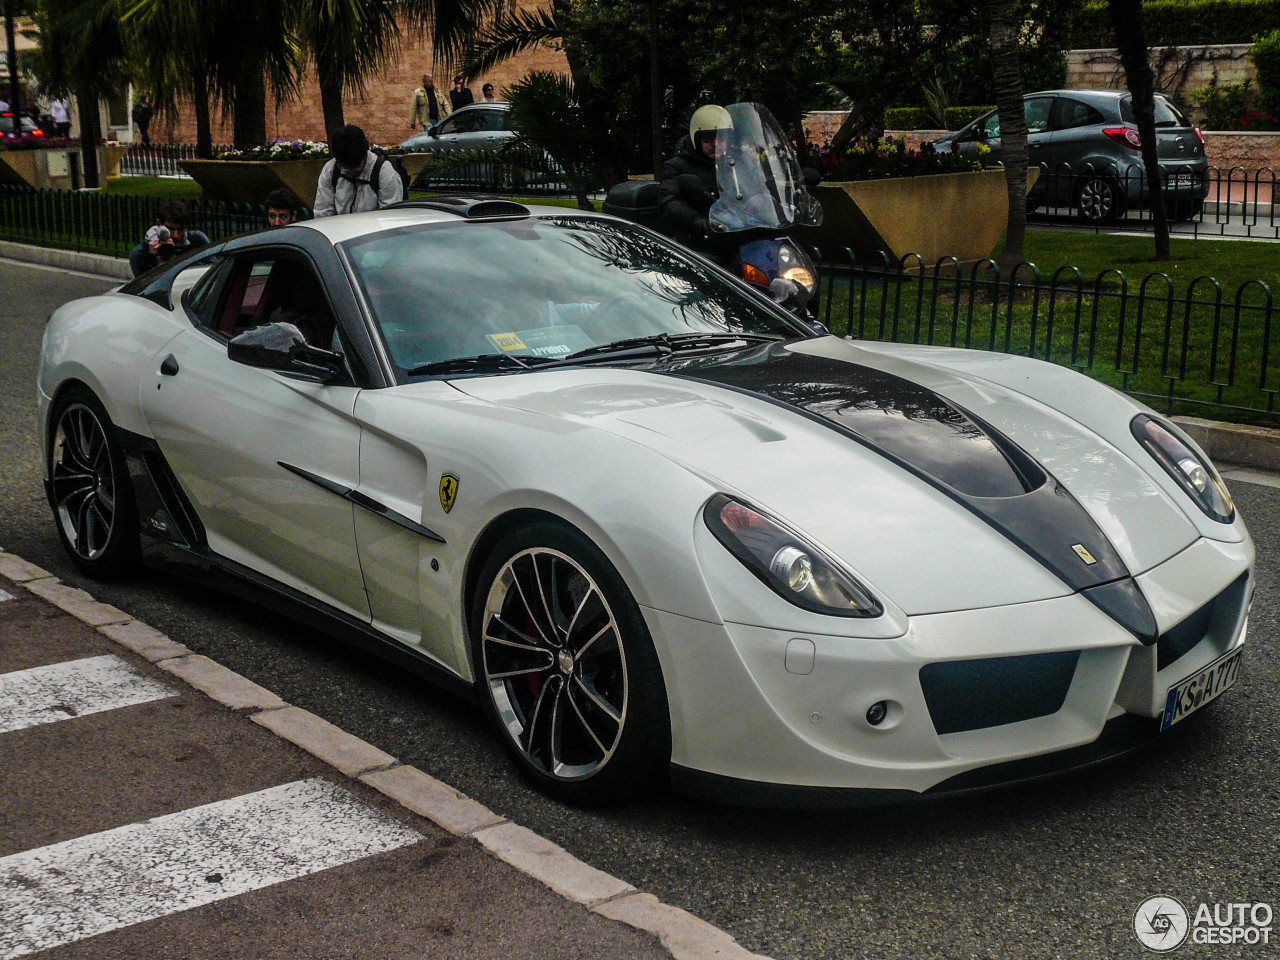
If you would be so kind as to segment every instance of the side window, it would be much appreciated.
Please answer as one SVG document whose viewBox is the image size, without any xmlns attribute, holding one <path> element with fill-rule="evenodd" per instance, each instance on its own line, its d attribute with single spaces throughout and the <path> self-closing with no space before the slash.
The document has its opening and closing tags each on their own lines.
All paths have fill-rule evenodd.
<svg viewBox="0 0 1280 960">
<path fill-rule="evenodd" d="M 1000 137 L 1000 129 L 998 112 L 993 112 L 983 119 L 979 127 L 980 132 L 983 139 L 992 139 Z"/>
<path fill-rule="evenodd" d="M 295 325 L 309 344 L 327 349 L 333 344 L 335 322 L 319 278 L 308 264 L 292 257 L 276 255 L 242 258 L 236 261 L 226 286 L 227 292 L 217 319 L 216 329 L 229 338 L 246 330 L 269 323 L 290 323 Z"/>
<path fill-rule="evenodd" d="M 1058 129 L 1067 129 L 1103 123 L 1104 119 L 1100 111 L 1089 105 L 1075 99 L 1063 97 L 1058 99 L 1058 120 L 1056 125 Z"/>
<path fill-rule="evenodd" d="M 438 123 L 437 128 L 439 135 L 448 135 L 457 133 L 456 123 L 457 117 L 451 116 Z"/>
<path fill-rule="evenodd" d="M 510 110 L 497 111 L 500 119 L 500 129 L 506 131 L 514 131 L 515 128 L 512 122 Z"/>
<path fill-rule="evenodd" d="M 487 110 L 482 111 L 477 111 L 478 115 L 475 127 L 476 132 L 485 132 L 498 131 L 503 129 L 503 111 Z"/>
<path fill-rule="evenodd" d="M 185 295 L 179 294 L 194 322 L 203 326 L 209 326 L 220 279 L 228 273 L 230 261 L 225 259 L 218 259 L 195 264 L 180 273 L 174 283 L 175 291 L 184 280 Z"/>
<path fill-rule="evenodd" d="M 473 132 L 476 128 L 478 117 L 477 118 L 478 111 L 468 111 L 468 112 L 456 114 L 451 118 L 454 124 L 453 128 L 448 132 L 457 134 Z"/>
<path fill-rule="evenodd" d="M 1049 121 L 1054 99 L 1050 97 L 1038 97 L 1024 101 L 1024 113 L 1028 134 L 1043 133 L 1049 131 Z"/>
</svg>

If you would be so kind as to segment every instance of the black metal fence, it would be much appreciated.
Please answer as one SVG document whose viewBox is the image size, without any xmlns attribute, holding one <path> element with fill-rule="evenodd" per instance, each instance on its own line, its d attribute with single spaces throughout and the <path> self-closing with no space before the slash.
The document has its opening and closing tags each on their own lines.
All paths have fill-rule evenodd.
<svg viewBox="0 0 1280 960">
<path fill-rule="evenodd" d="M 1231 419 L 1272 422 L 1280 418 L 1276 396 L 1280 389 L 1280 345 L 1272 338 L 1276 309 L 1270 284 L 1252 279 L 1231 292 L 1209 276 L 1198 277 L 1180 294 L 1167 274 L 1153 272 L 1138 281 L 1113 268 L 1087 279 L 1077 267 L 1063 267 L 1044 277 L 1033 264 L 1022 263 L 1006 276 L 992 259 L 966 265 L 947 257 L 930 266 L 913 254 L 896 263 L 881 255 L 858 257 L 846 251 L 822 261 L 821 319 L 836 333 L 861 339 L 981 349 L 1032 357 L 1069 366 L 1171 413 L 1228 415 Z"/>
<path fill-rule="evenodd" d="M 1271 168 L 1249 171 L 1241 167 L 1174 170 L 1168 167 L 1161 181 L 1172 233 L 1194 237 L 1225 236 L 1260 239 L 1280 239 L 1280 213 L 1274 205 L 1278 177 Z M 1031 220 L 1091 226 L 1100 229 L 1152 229 L 1147 178 L 1141 164 L 1094 166 L 1088 163 L 1073 168 L 1065 163 L 1051 170 L 1041 163 L 1039 177 L 1027 196 Z"/>
<path fill-rule="evenodd" d="M 0 239 L 125 257 L 155 222 L 157 209 L 166 201 L 160 198 L 6 186 L 0 185 Z M 200 229 L 215 240 L 266 227 L 268 223 L 265 207 L 257 205 L 188 200 L 192 227 Z"/>
</svg>

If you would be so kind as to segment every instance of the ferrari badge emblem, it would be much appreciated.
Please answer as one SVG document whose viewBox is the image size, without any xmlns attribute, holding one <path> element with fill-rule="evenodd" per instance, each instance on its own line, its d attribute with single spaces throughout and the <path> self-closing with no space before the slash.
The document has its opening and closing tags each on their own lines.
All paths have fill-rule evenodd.
<svg viewBox="0 0 1280 960">
<path fill-rule="evenodd" d="M 1086 565 L 1092 565 L 1097 562 L 1096 558 L 1081 544 L 1073 544 L 1072 549 Z M 443 486 L 442 484 L 442 499 L 443 497 Z"/>
<path fill-rule="evenodd" d="M 440 480 L 439 491 L 441 506 L 446 513 L 450 512 L 455 501 L 459 485 L 459 481 L 457 477 L 450 474 L 442 475 Z"/>
</svg>

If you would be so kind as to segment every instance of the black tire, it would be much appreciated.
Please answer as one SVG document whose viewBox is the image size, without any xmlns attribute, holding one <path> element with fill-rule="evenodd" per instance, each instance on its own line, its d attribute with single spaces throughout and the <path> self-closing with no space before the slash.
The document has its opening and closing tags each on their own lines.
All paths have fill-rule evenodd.
<svg viewBox="0 0 1280 960">
<path fill-rule="evenodd" d="M 1114 222 L 1124 211 L 1125 205 L 1124 194 L 1118 182 L 1112 178 L 1100 176 L 1090 176 L 1081 180 L 1076 189 L 1076 204 L 1080 219 L 1088 223 Z"/>
<path fill-rule="evenodd" d="M 48 460 L 50 477 L 49 500 L 59 538 L 76 566 L 86 575 L 97 580 L 116 580 L 135 572 L 140 562 L 139 526 L 132 484 L 117 432 L 101 403 L 89 389 L 76 385 L 62 393 L 54 405 L 50 422 Z"/>
<path fill-rule="evenodd" d="M 648 793 L 669 783 L 670 719 L 661 671 L 646 624 L 626 585 L 601 551 L 576 529 L 548 520 L 525 525 L 505 535 L 493 548 L 481 572 L 471 610 L 472 651 L 479 697 L 505 748 L 538 789 L 556 799 L 579 806 L 596 806 Z"/>
<path fill-rule="evenodd" d="M 1193 220 L 1200 216 L 1204 202 L 1202 197 L 1194 199 L 1174 199 L 1169 201 L 1167 205 L 1168 217 L 1172 222 L 1183 222 Z"/>
</svg>

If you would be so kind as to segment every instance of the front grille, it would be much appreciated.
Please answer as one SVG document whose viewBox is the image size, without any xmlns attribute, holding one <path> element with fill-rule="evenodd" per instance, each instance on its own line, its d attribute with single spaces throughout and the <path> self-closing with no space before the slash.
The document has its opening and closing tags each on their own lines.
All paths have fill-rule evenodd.
<svg viewBox="0 0 1280 960">
<path fill-rule="evenodd" d="M 1181 622 L 1160 636 L 1157 641 L 1157 669 L 1162 670 L 1179 659 L 1209 635 L 1227 642 L 1233 634 L 1243 606 L 1249 576 L 1245 572 L 1216 596 Z"/>
<path fill-rule="evenodd" d="M 1079 651 L 932 663 L 920 668 L 920 680 L 925 700 L 935 729 L 939 735 L 992 727 L 1048 715 L 1058 711 L 1065 701 L 1079 657 Z"/>
</svg>

